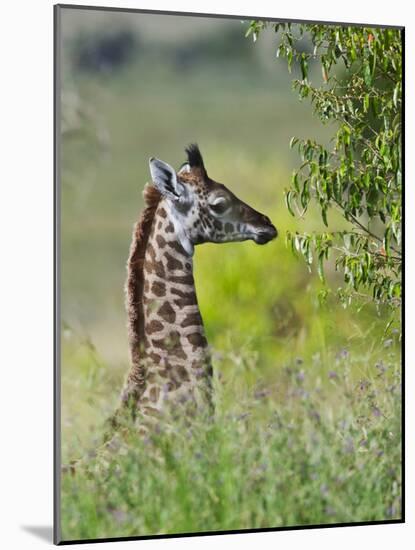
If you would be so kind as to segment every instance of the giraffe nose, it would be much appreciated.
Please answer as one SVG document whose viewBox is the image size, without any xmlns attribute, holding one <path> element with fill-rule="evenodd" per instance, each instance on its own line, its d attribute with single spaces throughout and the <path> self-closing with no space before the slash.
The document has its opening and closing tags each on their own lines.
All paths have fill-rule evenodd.
<svg viewBox="0 0 415 550">
<path fill-rule="evenodd" d="M 278 235 L 278 231 L 274 225 L 272 223 L 270 228 L 272 237 L 272 239 L 277 237 Z"/>
<path fill-rule="evenodd" d="M 263 219 L 264 225 L 268 226 L 268 230 L 269 228 L 270 232 L 275 233 L 275 235 L 276 237 L 278 233 L 274 225 L 269 217 L 265 215 L 263 215 Z"/>
<path fill-rule="evenodd" d="M 262 214 L 261 219 L 263 225 L 256 234 L 255 241 L 258 244 L 264 244 L 276 238 L 278 234 L 277 230 L 268 217 Z"/>
</svg>

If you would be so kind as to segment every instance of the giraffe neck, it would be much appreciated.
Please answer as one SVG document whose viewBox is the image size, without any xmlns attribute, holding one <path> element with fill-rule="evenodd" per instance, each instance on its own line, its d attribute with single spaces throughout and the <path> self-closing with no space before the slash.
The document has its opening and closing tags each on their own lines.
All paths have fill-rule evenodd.
<svg viewBox="0 0 415 550">
<path fill-rule="evenodd" d="M 139 347 L 140 351 L 136 359 L 138 364 L 134 365 L 134 349 L 132 349 L 133 363 L 133 371 L 139 369 L 141 373 L 140 382 L 142 390 L 138 400 L 141 408 L 148 412 L 154 409 L 160 410 L 164 399 L 183 400 L 196 398 L 194 394 L 200 389 L 205 392 L 210 383 L 211 371 L 208 348 L 202 320 L 198 306 L 193 275 L 193 256 L 182 247 L 179 236 L 164 200 L 161 200 L 155 212 L 148 238 L 143 259 L 142 272 L 143 283 L 141 301 L 143 330 L 132 339 L 132 346 Z"/>
<path fill-rule="evenodd" d="M 193 258 L 181 246 L 173 223 L 170 219 L 162 201 L 157 209 L 147 246 L 144 263 L 144 291 L 143 295 L 144 315 L 144 348 L 147 356 L 152 355 L 154 363 L 166 362 L 172 365 L 183 365 L 190 372 L 191 365 L 205 358 L 207 347 L 202 320 L 198 306 L 193 275 Z"/>
</svg>

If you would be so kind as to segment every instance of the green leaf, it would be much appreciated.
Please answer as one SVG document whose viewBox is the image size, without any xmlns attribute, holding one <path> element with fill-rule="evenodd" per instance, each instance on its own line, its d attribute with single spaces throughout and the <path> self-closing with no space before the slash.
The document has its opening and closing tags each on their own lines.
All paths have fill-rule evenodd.
<svg viewBox="0 0 415 550">
<path fill-rule="evenodd" d="M 299 182 L 298 179 L 298 174 L 296 171 L 293 175 L 292 179 L 292 183 L 294 188 L 297 192 L 300 192 Z"/>
<path fill-rule="evenodd" d="M 287 61 L 289 73 L 291 73 L 292 69 L 293 53 L 294 52 L 290 49 L 287 54 Z"/>
<path fill-rule="evenodd" d="M 385 231 L 383 241 L 383 246 L 386 253 L 388 256 L 390 253 L 390 248 L 391 232 L 391 228 L 392 227 L 388 226 Z"/>
<path fill-rule="evenodd" d="M 325 148 L 310 139 L 290 138 L 290 148 L 297 146 L 301 161 L 291 178 L 291 187 L 284 198 L 292 216 L 300 205 L 304 213 L 313 206 L 320 207 L 323 224 L 329 228 L 328 208 L 335 206 L 349 225 L 347 230 L 330 233 L 316 233 L 311 236 L 297 234 L 289 241 L 293 250 L 300 251 L 309 268 L 315 251 L 317 270 L 321 281 L 324 276 L 324 262 L 333 248 L 334 268 L 343 274 L 345 285 L 338 291 L 344 305 L 348 306 L 355 292 L 373 292 L 373 299 L 378 304 L 399 305 L 401 267 L 399 248 L 401 240 L 402 202 L 402 126 L 400 109 L 402 90 L 402 44 L 400 31 L 393 29 L 344 28 L 315 24 L 301 26 L 300 33 L 296 25 L 284 26 L 278 51 L 281 56 L 287 57 L 288 69 L 297 59 L 301 70 L 301 79 L 292 80 L 300 99 L 310 98 L 311 107 L 322 122 L 333 122 L 333 140 L 327 139 Z M 320 59 L 323 81 L 316 87 L 308 79 L 308 61 L 311 57 Z M 298 47 L 298 41 L 304 30 L 311 43 L 312 54 Z M 341 77 L 336 73 L 336 78 L 329 76 L 332 68 L 340 59 L 344 62 Z M 382 249 L 367 229 L 369 222 L 371 230 L 383 235 Z"/>
<path fill-rule="evenodd" d="M 318 274 L 320 279 L 323 283 L 325 282 L 324 267 L 324 261 L 325 255 L 324 251 L 321 251 L 318 256 L 318 261 L 317 266 Z"/>
<path fill-rule="evenodd" d="M 290 141 L 290 146 L 291 150 L 298 142 L 300 140 L 296 137 L 292 137 Z"/>
<path fill-rule="evenodd" d="M 307 81 L 308 75 L 308 64 L 306 56 L 307 55 L 303 53 L 301 56 L 300 63 L 301 68 L 302 78 L 304 81 Z"/>
<path fill-rule="evenodd" d="M 304 210 L 308 209 L 307 208 L 310 197 L 309 188 L 309 180 L 305 179 L 303 184 L 303 188 L 300 197 L 301 204 Z"/>
<path fill-rule="evenodd" d="M 393 94 L 393 103 L 396 109 L 398 107 L 398 103 L 400 88 L 400 83 L 399 83 L 395 86 Z"/>
<path fill-rule="evenodd" d="M 370 58 L 370 62 L 371 68 L 370 66 L 371 74 L 371 80 L 373 83 L 374 78 L 375 78 L 376 60 L 377 58 L 376 53 L 376 49 L 373 54 Z"/>
<path fill-rule="evenodd" d="M 293 193 L 291 190 L 290 190 L 285 193 L 285 199 L 287 208 L 292 216 L 295 217 L 295 214 L 292 208 L 291 202 Z"/>
<path fill-rule="evenodd" d="M 325 205 L 322 209 L 321 214 L 322 212 L 322 218 L 324 223 L 326 227 L 328 227 L 327 216 L 327 208 Z"/>
<path fill-rule="evenodd" d="M 372 75 L 370 65 L 368 60 L 365 60 L 363 66 L 363 73 L 364 81 L 367 86 L 371 86 L 372 84 Z"/>
</svg>

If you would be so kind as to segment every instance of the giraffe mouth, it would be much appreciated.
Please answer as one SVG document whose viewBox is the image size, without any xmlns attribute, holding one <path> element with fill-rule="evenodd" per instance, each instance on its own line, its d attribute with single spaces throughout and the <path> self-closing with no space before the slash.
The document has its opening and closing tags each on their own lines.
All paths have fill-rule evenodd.
<svg viewBox="0 0 415 550">
<path fill-rule="evenodd" d="M 254 234 L 253 239 L 254 240 L 256 244 L 262 245 L 267 243 L 277 237 L 278 233 L 277 229 L 273 226 L 271 226 L 265 230 L 262 230 Z"/>
</svg>

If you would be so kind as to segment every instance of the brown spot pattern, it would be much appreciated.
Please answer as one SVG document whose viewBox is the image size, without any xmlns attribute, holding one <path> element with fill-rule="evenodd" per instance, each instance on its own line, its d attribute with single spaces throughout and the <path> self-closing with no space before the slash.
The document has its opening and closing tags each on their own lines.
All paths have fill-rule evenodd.
<svg viewBox="0 0 415 550">
<path fill-rule="evenodd" d="M 199 312 L 195 313 L 194 313 L 187 315 L 181 324 L 181 327 L 185 328 L 191 326 L 198 326 L 202 324 L 202 320 Z"/>
<path fill-rule="evenodd" d="M 157 374 L 155 372 L 151 372 L 149 373 L 148 373 L 146 381 L 148 382 L 146 383 L 155 383 L 157 379 Z"/>
<path fill-rule="evenodd" d="M 155 403 L 157 402 L 159 398 L 160 390 L 157 386 L 153 386 L 150 390 L 150 401 L 153 401 L 151 402 Z"/>
<path fill-rule="evenodd" d="M 188 372 L 184 366 L 178 366 L 176 367 L 175 368 L 175 372 L 177 375 L 177 376 L 181 381 L 186 382 L 190 381 L 189 373 Z"/>
<path fill-rule="evenodd" d="M 166 241 L 162 235 L 158 234 L 156 237 L 156 239 L 157 243 L 160 248 L 164 248 L 166 244 Z"/>
<path fill-rule="evenodd" d="M 154 294 L 159 297 L 162 297 L 166 295 L 166 286 L 164 282 L 158 281 L 154 281 L 152 285 L 151 289 Z"/>
<path fill-rule="evenodd" d="M 152 322 L 146 324 L 145 330 L 147 334 L 153 334 L 154 332 L 158 332 L 162 330 L 163 329 L 163 325 L 160 321 L 154 320 L 150 321 Z"/>
<path fill-rule="evenodd" d="M 193 275 L 189 274 L 190 275 L 176 276 L 171 276 L 170 278 L 170 282 L 175 283 L 191 286 L 195 285 L 194 284 L 194 280 Z"/>
<path fill-rule="evenodd" d="M 176 314 L 170 303 L 166 301 L 159 309 L 157 313 L 158 315 L 168 323 L 174 323 L 176 318 Z"/>
<path fill-rule="evenodd" d="M 176 295 L 180 297 L 179 298 L 174 300 L 174 303 L 180 308 L 184 308 L 182 307 L 193 305 L 197 305 L 197 301 L 195 292 L 183 292 L 177 289 L 172 288 L 171 293 Z"/>
<path fill-rule="evenodd" d="M 206 338 L 200 333 L 198 332 L 194 332 L 196 333 L 192 333 L 187 336 L 188 341 L 195 347 L 202 347 L 206 345 Z"/>
<path fill-rule="evenodd" d="M 187 356 L 183 349 L 180 345 L 177 345 L 168 351 L 173 356 L 177 357 L 177 358 L 186 360 L 187 358 Z"/>
<path fill-rule="evenodd" d="M 165 272 L 163 264 L 161 261 L 150 261 L 146 260 L 144 263 L 144 271 L 149 274 L 154 273 L 159 277 L 163 279 L 165 278 Z"/>
<path fill-rule="evenodd" d="M 159 417 L 160 415 L 160 411 L 156 408 L 149 406 L 145 406 L 144 408 L 143 406 L 143 411 L 146 415 Z"/>
<path fill-rule="evenodd" d="M 161 360 L 161 356 L 157 353 L 153 353 L 155 352 L 153 350 L 149 355 L 150 358 L 153 362 L 154 363 L 158 365 L 159 364 Z"/>
<path fill-rule="evenodd" d="M 167 269 L 170 270 L 178 270 L 183 269 L 183 264 L 167 252 L 166 251 L 165 256 L 165 257 L 167 261 Z"/>
<path fill-rule="evenodd" d="M 180 359 L 186 359 L 187 357 L 180 343 L 180 334 L 176 331 L 172 331 L 169 335 L 164 338 L 156 339 L 152 339 L 151 343 L 155 347 L 160 349 L 167 350 L 170 356 L 174 356 Z"/>
<path fill-rule="evenodd" d="M 149 242 L 147 246 L 147 252 L 150 256 L 152 261 L 154 261 L 156 256 L 156 254 L 154 248 L 150 242 Z"/>
</svg>

